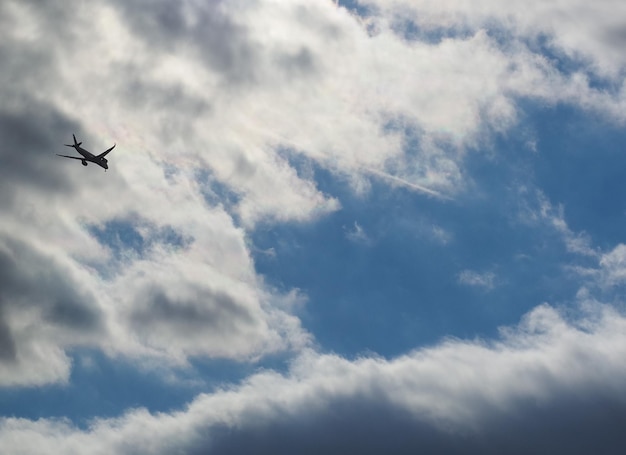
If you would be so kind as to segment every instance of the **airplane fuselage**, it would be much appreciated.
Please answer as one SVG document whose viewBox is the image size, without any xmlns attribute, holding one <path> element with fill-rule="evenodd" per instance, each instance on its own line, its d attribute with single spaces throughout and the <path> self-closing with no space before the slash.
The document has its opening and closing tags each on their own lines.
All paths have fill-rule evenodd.
<svg viewBox="0 0 626 455">
<path fill-rule="evenodd" d="M 86 162 L 91 162 L 96 164 L 104 168 L 104 169 L 108 169 L 108 163 L 107 159 L 103 157 L 99 158 L 94 155 L 90 152 L 77 145 L 73 145 L 73 148 L 84 157 L 83 165 L 87 166 Z"/>
<path fill-rule="evenodd" d="M 60 154 L 56 154 L 60 156 L 71 159 L 80 160 L 83 166 L 87 166 L 89 161 L 105 169 L 105 172 L 108 168 L 108 160 L 104 157 L 115 148 L 115 144 L 111 147 L 102 153 L 98 155 L 94 155 L 88 151 L 81 147 L 82 142 L 78 142 L 74 134 L 73 135 L 74 144 L 65 144 L 65 146 L 73 148 L 82 156 L 71 156 Z"/>
</svg>

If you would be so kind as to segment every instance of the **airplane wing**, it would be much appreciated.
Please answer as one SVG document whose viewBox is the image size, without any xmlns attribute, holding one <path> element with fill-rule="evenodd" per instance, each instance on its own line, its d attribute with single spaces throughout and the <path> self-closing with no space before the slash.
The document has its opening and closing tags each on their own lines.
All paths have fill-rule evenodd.
<svg viewBox="0 0 626 455">
<path fill-rule="evenodd" d="M 74 159 L 83 160 L 86 158 L 82 157 L 70 156 L 58 154 L 56 155 L 58 156 Z"/>
<path fill-rule="evenodd" d="M 104 158 L 109 152 L 115 148 L 116 144 L 113 145 L 115 146 L 113 146 L 104 152 L 97 156 L 95 157 L 98 158 Z"/>
</svg>

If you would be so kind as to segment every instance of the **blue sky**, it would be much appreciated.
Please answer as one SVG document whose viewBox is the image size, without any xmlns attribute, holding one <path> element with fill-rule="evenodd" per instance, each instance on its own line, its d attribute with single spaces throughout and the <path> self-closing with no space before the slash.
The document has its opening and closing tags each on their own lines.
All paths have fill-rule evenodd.
<svg viewBox="0 0 626 455">
<path fill-rule="evenodd" d="M 612 0 L 593 3 L 572 0 L 566 11 L 558 2 L 532 1 L 523 7 L 482 0 L 469 7 L 461 0 L 437 4 L 423 0 L 203 2 L 188 1 L 124 2 L 103 0 L 66 8 L 9 1 L 0 6 L 2 20 L 0 102 L 0 331 L 0 445 L 13 453 L 315 453 L 552 453 L 554 446 L 567 453 L 618 453 L 624 442 L 620 426 L 626 415 L 626 320 L 623 293 L 626 282 L 626 181 L 623 177 L 625 129 L 624 5 Z M 116 144 L 107 171 L 56 157 L 73 133 L 94 153 Z"/>
</svg>

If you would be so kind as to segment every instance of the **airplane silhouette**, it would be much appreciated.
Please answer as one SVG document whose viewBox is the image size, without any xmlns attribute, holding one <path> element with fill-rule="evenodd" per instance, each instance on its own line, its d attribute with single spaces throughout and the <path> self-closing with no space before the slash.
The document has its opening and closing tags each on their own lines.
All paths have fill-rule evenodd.
<svg viewBox="0 0 626 455">
<path fill-rule="evenodd" d="M 108 168 L 108 162 L 105 157 L 116 145 L 116 144 L 104 152 L 98 155 L 94 155 L 80 146 L 83 142 L 77 142 L 75 135 L 73 133 L 74 144 L 63 144 L 66 146 L 74 148 L 76 151 L 82 155 L 82 157 L 71 156 L 58 154 L 56 155 L 63 157 L 74 159 L 81 160 L 83 166 L 87 166 L 89 162 L 95 163 L 105 169 L 105 172 Z"/>
</svg>

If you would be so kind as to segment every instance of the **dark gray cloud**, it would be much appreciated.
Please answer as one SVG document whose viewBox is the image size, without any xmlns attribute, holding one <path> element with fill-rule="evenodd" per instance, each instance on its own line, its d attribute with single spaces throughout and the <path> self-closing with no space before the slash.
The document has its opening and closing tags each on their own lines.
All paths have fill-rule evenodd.
<svg viewBox="0 0 626 455">
<path fill-rule="evenodd" d="M 0 319 L 0 360 L 14 360 L 19 346 L 16 340 L 16 335 L 6 320 L 10 315 L 28 312 L 38 312 L 42 323 L 40 327 L 43 332 L 44 324 L 60 330 L 78 334 L 98 332 L 103 329 L 102 314 L 95 304 L 94 297 L 83 291 L 79 290 L 55 260 L 37 251 L 32 247 L 20 241 L 6 237 L 0 237 Z M 25 337 L 22 333 L 19 338 L 22 342 L 29 338 L 40 338 L 36 331 Z"/>
<path fill-rule="evenodd" d="M 319 66 L 315 50 L 305 45 L 292 49 L 287 46 L 269 47 L 261 43 L 255 38 L 245 22 L 237 17 L 237 7 L 232 8 L 228 2 L 212 1 L 195 4 L 160 0 L 161 1 L 119 2 L 118 5 L 124 18 L 136 36 L 150 43 L 152 49 L 160 49 L 166 52 L 172 52 L 192 50 L 194 55 L 215 73 L 221 75 L 224 88 L 231 86 L 241 88 L 242 84 L 271 82 L 279 75 L 286 80 L 296 77 L 304 77 L 316 73 Z M 319 31 L 336 37 L 340 34 L 339 27 L 330 27 L 317 11 L 295 8 L 292 20 L 300 25 L 304 32 Z M 181 94 L 179 89 L 175 88 L 162 93 Z M 267 67 L 273 67 L 271 78 L 264 73 Z"/>
<path fill-rule="evenodd" d="M 5 306 L 3 302 L 0 298 L 0 363 L 6 363 L 15 361 L 17 352 L 15 342 L 10 326 L 5 320 L 3 307 Z M 1 263 L 0 267 L 2 267 Z"/>
<path fill-rule="evenodd" d="M 182 112 L 193 117 L 202 115 L 211 110 L 210 104 L 206 101 L 190 94 L 186 92 L 182 85 L 161 85 L 156 83 L 143 80 L 141 76 L 142 69 L 135 67 L 127 67 L 121 70 L 127 72 L 123 79 L 125 82 L 121 89 L 120 98 L 136 107 L 150 107 L 159 111 L 171 110 L 173 112 Z"/>
<path fill-rule="evenodd" d="M 255 68 L 257 64 L 257 45 L 251 40 L 246 28 L 224 13 L 220 1 L 212 1 L 196 4 L 181 2 L 172 2 L 167 0 L 151 1 L 142 0 L 135 2 L 117 2 L 118 6 L 133 32 L 154 46 L 169 51 L 190 47 L 214 70 L 228 79 L 229 83 L 250 81 L 255 78 Z M 187 20 L 185 8 L 192 9 L 193 20 Z"/>
<path fill-rule="evenodd" d="M 242 360 L 253 358 L 266 350 L 283 348 L 272 324 L 272 319 L 262 310 L 257 300 L 257 296 L 244 289 L 225 290 L 178 276 L 147 281 L 139 276 L 132 281 L 137 290 L 129 297 L 123 295 L 121 305 L 125 308 L 122 313 L 123 321 L 129 332 L 145 346 L 167 355 L 174 359 L 197 356 L 216 358 L 230 358 Z"/>
<path fill-rule="evenodd" d="M 37 434 L 51 442 L 42 453 L 66 452 L 80 442 L 83 453 L 134 453 L 239 454 L 243 453 L 270 454 L 378 454 L 382 453 L 409 454 L 419 453 L 464 455 L 541 454 L 567 453 L 573 455 L 593 453 L 620 454 L 626 441 L 626 386 L 623 379 L 613 380 L 624 368 L 616 364 L 590 381 L 595 375 L 580 369 L 585 362 L 566 362 L 572 369 L 553 378 L 536 371 L 546 354 L 554 362 L 566 360 L 543 351 L 529 351 L 538 363 L 521 369 L 524 373 L 496 385 L 505 389 L 488 391 L 495 375 L 491 368 L 520 368 L 508 362 L 508 355 L 501 356 L 485 369 L 477 358 L 469 361 L 474 374 L 468 374 L 467 360 L 455 355 L 456 362 L 445 362 L 445 348 L 436 348 L 430 355 L 426 352 L 390 361 L 372 359 L 352 362 L 340 361 L 336 370 L 327 364 L 338 361 L 321 355 L 303 370 L 297 366 L 286 376 L 267 371 L 254 375 L 242 384 L 199 396 L 183 410 L 169 414 L 151 414 L 142 410 L 132 411 L 119 418 L 102 420 L 86 431 L 52 421 L 0 420 L 0 442 L 6 442 L 9 448 Z M 436 385 L 428 382 L 433 360 L 446 368 Z M 432 397 L 423 392 L 430 386 Z M 602 360 L 589 367 L 606 363 Z M 444 411 L 452 403 L 449 414 Z"/>
<path fill-rule="evenodd" d="M 156 245 L 176 249 L 181 249 L 187 247 L 193 242 L 193 238 L 184 235 L 171 226 L 158 226 L 148 220 L 141 218 L 138 214 L 124 219 L 112 219 L 100 225 L 88 225 L 89 233 L 97 239 L 99 243 L 110 250 L 116 259 L 121 260 L 130 253 L 139 257 L 144 256 Z"/>
<path fill-rule="evenodd" d="M 63 153 L 67 150 L 63 146 L 74 133 L 80 136 L 83 132 L 80 124 L 64 113 L 51 102 L 45 100 L 47 93 L 55 88 L 61 79 L 59 69 L 60 61 L 57 57 L 61 54 L 72 54 L 74 46 L 78 43 L 73 33 L 77 28 L 64 24 L 73 23 L 80 18 L 78 9 L 63 7 L 53 2 L 19 2 L 19 8 L 11 7 L 11 2 L 3 2 L 0 6 L 0 16 L 8 22 L 0 35 L 0 59 L 2 66 L 0 73 L 0 207 L 12 202 L 16 193 L 22 193 L 22 204 L 29 198 L 23 197 L 28 191 L 59 192 L 69 192 L 72 188 L 71 180 L 66 177 L 55 153 Z"/>
<path fill-rule="evenodd" d="M 616 53 L 621 53 L 623 49 L 626 44 L 626 24 L 621 24 L 603 28 L 601 31 L 601 36 L 602 44 Z"/>
<path fill-rule="evenodd" d="M 238 454 L 245 453 L 268 454 L 343 454 L 348 453 L 371 454 L 390 453 L 407 455 L 416 453 L 474 455 L 483 454 L 544 454 L 565 453 L 573 455 L 595 453 L 619 454 L 626 441 L 623 429 L 626 424 L 626 402 L 615 401 L 599 391 L 589 390 L 583 395 L 562 394 L 551 399 L 549 403 L 517 402 L 515 414 L 502 413 L 492 409 L 488 422 L 476 422 L 477 429 L 467 430 L 444 425 L 438 427 L 387 403 L 374 401 L 371 397 L 357 396 L 352 399 L 335 401 L 321 412 L 303 409 L 298 415 L 285 414 L 273 419 L 260 417 L 237 427 L 222 425 L 210 429 L 203 440 L 197 440 L 187 452 L 195 454 Z"/>
<path fill-rule="evenodd" d="M 181 84 L 169 83 L 159 83 L 145 79 L 145 69 L 133 64 L 119 66 L 115 65 L 114 72 L 121 75 L 118 86 L 114 95 L 115 99 L 120 100 L 132 112 L 143 111 L 150 112 L 152 119 L 158 119 L 161 127 L 160 133 L 163 140 L 172 143 L 193 135 L 193 122 L 189 120 L 212 114 L 213 109 L 211 103 L 190 93 Z"/>
<path fill-rule="evenodd" d="M 0 41 L 0 59 L 2 66 L 0 79 L 0 204 L 6 203 L 15 192 L 26 187 L 49 191 L 68 190 L 71 186 L 58 168 L 53 165 L 54 153 L 61 151 L 62 139 L 66 139 L 72 132 L 81 133 L 80 126 L 53 106 L 45 102 L 37 100 L 37 94 L 45 90 L 56 78 L 57 72 L 53 57 L 42 47 L 36 45 L 37 39 L 32 43 L 7 39 Z"/>
<path fill-rule="evenodd" d="M 150 333 L 159 329 L 163 330 L 164 326 L 181 334 L 193 335 L 207 331 L 215 333 L 221 333 L 228 337 L 243 331 L 246 326 L 255 325 L 255 319 L 248 310 L 230 296 L 222 292 L 215 292 L 208 289 L 196 289 L 193 298 L 171 297 L 165 290 L 156 288 L 146 292 L 144 303 L 134 310 L 131 317 L 132 325 L 141 332 Z"/>
<path fill-rule="evenodd" d="M 0 107 L 0 204 L 6 203 L 16 191 L 33 190 L 68 193 L 72 188 L 71 181 L 62 173 L 62 167 L 56 166 L 55 153 L 64 153 L 61 149 L 64 140 L 74 132 L 80 135 L 81 129 L 79 125 L 49 105 L 26 99 L 21 106 L 10 110 Z"/>
<path fill-rule="evenodd" d="M 79 296 L 83 298 L 79 298 L 65 297 L 54 300 L 46 309 L 44 313 L 44 319 L 52 324 L 77 330 L 91 331 L 99 328 L 101 321 L 101 315 L 99 310 L 92 306 L 86 305 L 84 296 Z"/>
<path fill-rule="evenodd" d="M 307 47 L 301 47 L 297 52 L 280 54 L 275 58 L 278 64 L 283 67 L 283 71 L 291 77 L 295 77 L 304 75 L 305 76 L 315 71 L 316 67 L 315 57 L 311 49 Z"/>
<path fill-rule="evenodd" d="M 1 384 L 36 383 L 58 380 L 65 374 L 68 363 L 62 351 L 63 347 L 103 333 L 104 321 L 93 295 L 78 283 L 66 264 L 45 247 L 46 231 L 55 229 L 46 213 L 46 207 L 71 196 L 75 190 L 72 179 L 65 173 L 67 166 L 55 153 L 66 153 L 65 143 L 71 140 L 71 135 L 84 136 L 81 125 L 58 107 L 45 95 L 53 92 L 61 79 L 59 68 L 61 54 L 72 54 L 74 45 L 78 43 L 75 35 L 76 27 L 62 25 L 80 21 L 81 7 L 69 8 L 50 2 L 3 2 L 0 6 L 3 27 L 0 33 L 0 144 L 0 211 L 6 214 L 0 227 L 0 367 L 5 369 L 0 379 Z"/>
</svg>

